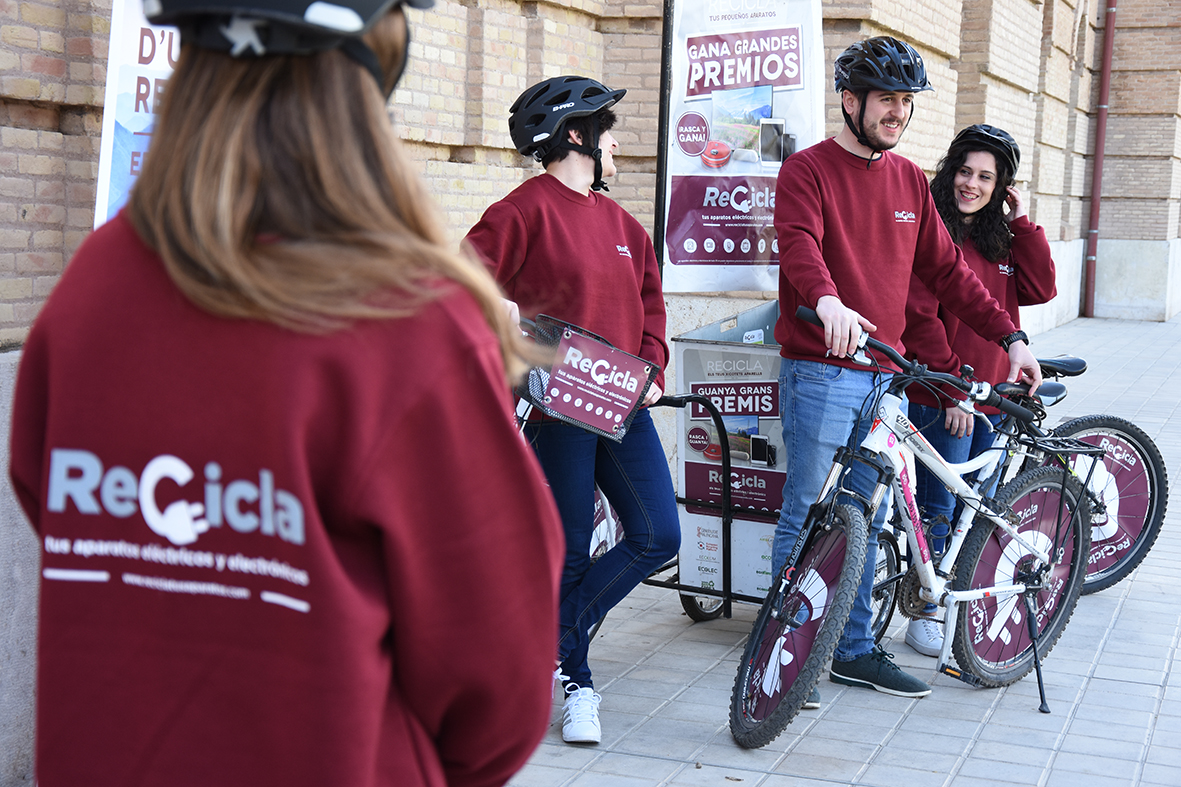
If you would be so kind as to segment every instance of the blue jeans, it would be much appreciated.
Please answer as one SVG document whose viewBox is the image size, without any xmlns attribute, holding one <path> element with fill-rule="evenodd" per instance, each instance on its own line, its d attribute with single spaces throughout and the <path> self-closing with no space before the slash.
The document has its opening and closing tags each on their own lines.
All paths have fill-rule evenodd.
<svg viewBox="0 0 1181 787">
<path fill-rule="evenodd" d="M 780 403 L 787 476 L 783 492 L 783 503 L 773 542 L 772 561 L 778 573 L 790 555 L 801 530 L 809 508 L 815 502 L 831 467 L 835 450 L 848 443 L 855 428 L 854 448 L 867 435 L 872 421 L 869 413 L 876 396 L 888 383 L 890 376 L 818 362 L 782 359 L 779 379 Z M 881 505 L 871 526 L 865 568 L 848 622 L 834 654 L 836 661 L 851 661 L 873 651 L 871 597 L 876 563 L 877 535 L 885 521 L 886 505 Z M 877 476 L 858 462 L 849 480 L 853 488 L 867 496 L 871 493 Z"/>
<path fill-rule="evenodd" d="M 909 418 L 948 463 L 962 463 L 976 457 L 993 446 L 996 434 L 976 422 L 971 436 L 960 438 L 952 436 L 945 427 L 945 414 L 943 408 L 931 407 L 911 402 L 909 406 Z M 947 518 L 947 524 L 939 523 L 931 527 L 931 548 L 938 553 L 946 548 L 946 539 L 950 532 L 950 526 L 959 512 L 955 496 L 922 465 L 916 464 L 916 503 L 923 509 L 928 520 L 932 520 L 941 515 Z M 994 427 L 999 423 L 1001 415 L 989 415 L 988 419 Z M 995 489 L 994 483 L 990 488 L 980 491 L 983 496 L 991 495 Z M 970 474 L 966 480 L 972 480 L 975 474 Z"/>
<path fill-rule="evenodd" d="M 581 687 L 593 687 L 588 660 L 588 629 L 654 571 L 677 553 L 680 542 L 679 518 L 667 460 L 648 410 L 640 410 L 620 444 L 560 421 L 528 424 L 525 432 L 544 470 L 563 523 L 566 539 L 566 555 L 560 594 L 558 660 L 569 681 Z M 591 566 L 589 552 L 594 526 L 594 490 L 597 483 L 616 512 L 626 537 Z"/>
</svg>

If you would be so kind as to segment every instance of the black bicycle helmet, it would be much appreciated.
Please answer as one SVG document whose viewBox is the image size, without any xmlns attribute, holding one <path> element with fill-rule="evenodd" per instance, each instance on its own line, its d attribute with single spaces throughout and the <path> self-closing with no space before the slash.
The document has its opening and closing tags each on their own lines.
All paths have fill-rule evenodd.
<svg viewBox="0 0 1181 787">
<path fill-rule="evenodd" d="M 837 58 L 834 68 L 834 83 L 838 93 L 848 89 L 856 93 L 870 90 L 920 92 L 933 89 L 928 82 L 924 63 L 920 55 L 908 43 L 886 36 L 878 36 L 854 43 Z"/>
<path fill-rule="evenodd" d="M 855 124 L 842 105 L 842 114 L 846 124 L 855 135 L 859 144 L 876 151 L 864 133 L 865 97 L 872 90 L 915 93 L 933 89 L 928 82 L 924 63 L 920 55 L 908 43 L 886 36 L 879 36 L 856 42 L 845 50 L 834 63 L 834 85 L 838 94 L 848 90 L 857 95 L 860 102 L 859 116 Z"/>
<path fill-rule="evenodd" d="M 514 145 L 520 153 L 541 161 L 557 148 L 564 147 L 591 156 L 595 162 L 594 190 L 608 190 L 602 179 L 601 158 L 602 152 L 598 145 L 599 131 L 596 122 L 592 127 L 592 138 L 579 145 L 569 142 L 562 133 L 566 123 L 573 118 L 590 116 L 617 103 L 627 93 L 624 89 L 612 90 L 596 80 L 587 77 L 567 75 L 548 79 L 525 90 L 510 107 L 509 130 Z"/>
<path fill-rule="evenodd" d="M 306 55 L 337 48 L 361 64 L 375 76 L 379 85 L 383 84 L 383 75 L 375 54 L 359 39 L 383 16 L 399 5 L 426 8 L 434 6 L 434 0 L 338 0 L 332 3 L 321 0 L 143 0 L 144 15 L 151 24 L 177 26 L 180 30 L 182 43 L 228 52 L 235 57 L 273 55 Z"/>
<path fill-rule="evenodd" d="M 1020 149 L 1014 138 L 1004 130 L 987 124 L 975 124 L 964 129 L 956 135 L 949 147 L 949 152 L 961 148 L 972 150 L 987 150 L 1008 164 L 1011 175 L 1014 180 L 1020 163 Z"/>
</svg>

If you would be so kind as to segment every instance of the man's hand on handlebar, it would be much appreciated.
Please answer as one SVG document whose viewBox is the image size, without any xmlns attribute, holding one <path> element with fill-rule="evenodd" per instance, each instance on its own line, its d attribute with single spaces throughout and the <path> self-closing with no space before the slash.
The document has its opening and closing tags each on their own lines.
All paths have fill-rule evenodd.
<svg viewBox="0 0 1181 787">
<path fill-rule="evenodd" d="M 1007 379 L 1008 382 L 1024 382 L 1030 385 L 1029 393 L 1032 394 L 1042 382 L 1041 366 L 1024 341 L 1016 341 L 1011 344 L 1008 352 L 1010 361 L 1010 373 Z"/>
<path fill-rule="evenodd" d="M 815 311 L 824 325 L 825 345 L 834 356 L 844 357 L 856 349 L 862 330 L 872 332 L 877 330 L 877 326 L 854 310 L 848 308 L 835 296 L 826 295 L 818 299 Z"/>
<path fill-rule="evenodd" d="M 642 405 L 648 407 L 652 405 L 663 396 L 663 392 L 660 386 L 653 382 L 646 393 Z"/>
<path fill-rule="evenodd" d="M 975 415 L 954 405 L 945 409 L 945 427 L 948 433 L 957 438 L 972 436 L 973 431 Z"/>
</svg>

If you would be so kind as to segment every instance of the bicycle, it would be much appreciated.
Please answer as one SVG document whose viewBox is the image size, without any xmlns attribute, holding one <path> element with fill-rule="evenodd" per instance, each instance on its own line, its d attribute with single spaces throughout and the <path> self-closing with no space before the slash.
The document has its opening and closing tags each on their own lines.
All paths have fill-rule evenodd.
<svg viewBox="0 0 1181 787">
<path fill-rule="evenodd" d="M 1047 712 L 1040 660 L 1057 641 L 1077 604 L 1091 532 L 1083 485 L 1069 473 L 1052 468 L 1038 468 L 1019 475 L 990 500 L 960 476 L 977 471 L 987 479 L 1000 461 L 999 452 L 988 452 L 968 462 L 952 466 L 942 459 L 901 410 L 903 390 L 912 383 L 947 383 L 966 393 L 970 401 L 994 406 L 1020 420 L 1032 420 L 1035 414 L 997 394 L 990 385 L 936 372 L 906 360 L 892 348 L 863 334 L 854 358 L 864 365 L 874 365 L 865 350 L 887 357 L 899 369 L 873 404 L 871 430 L 858 448 L 840 447 L 816 502 L 810 508 L 796 543 L 759 611 L 740 662 L 731 701 L 730 730 L 737 743 L 746 748 L 762 747 L 778 736 L 799 711 L 836 648 L 860 581 L 870 523 L 889 489 L 893 492 L 909 551 L 916 556 L 898 597 L 908 608 L 933 603 L 946 608 L 946 629 L 954 635 L 944 639 L 938 671 L 975 686 L 1007 686 L 1037 669 L 1043 712 Z M 908 480 L 907 454 L 923 464 L 964 503 L 946 550 L 935 564 Z M 868 466 L 878 477 L 869 497 L 843 485 L 854 462 Z M 800 308 L 796 316 L 819 325 L 815 312 Z M 1068 446 L 1081 453 L 1099 451 L 1080 442 Z M 959 668 L 950 666 L 952 650 Z"/>
<path fill-rule="evenodd" d="M 1051 429 L 1029 433 L 1044 421 L 1047 408 L 1063 400 L 1067 389 L 1056 378 L 1077 376 L 1086 371 L 1086 362 L 1073 356 L 1039 360 L 1045 381 L 1032 397 L 1025 386 L 1001 383 L 996 389 L 1035 414 L 1030 425 L 1007 417 L 995 428 L 1002 438 L 994 448 L 1004 453 L 997 477 L 1010 478 L 1027 469 L 1049 465 L 1070 468 L 1075 475 L 1090 475 L 1086 490 L 1092 525 L 1090 554 L 1080 596 L 1101 591 L 1121 581 L 1139 565 L 1151 549 L 1161 529 L 1167 505 L 1168 489 L 1167 471 L 1158 447 L 1142 429 L 1124 419 L 1108 415 L 1089 415 L 1070 419 Z M 899 531 L 895 517 L 890 519 L 878 539 L 878 565 L 873 592 L 874 615 L 872 629 L 876 641 L 880 641 L 892 620 L 899 583 L 910 556 L 901 552 L 895 534 Z M 1106 449 L 1101 462 L 1094 457 L 1065 453 L 1047 454 L 1048 438 L 1068 437 Z M 994 428 L 983 420 L 979 428 Z"/>
<path fill-rule="evenodd" d="M 1092 474 L 1087 490 L 1092 510 L 1092 543 L 1082 595 L 1098 592 L 1118 583 L 1134 570 L 1150 551 L 1162 528 L 1168 500 L 1167 470 L 1159 448 L 1143 430 L 1125 419 L 1109 415 L 1088 415 L 1068 420 L 1047 431 L 1049 435 L 1074 438 L 1105 449 L 1102 462 L 1070 454 L 1048 455 L 1027 444 L 1010 439 L 1011 461 L 1019 469 L 1049 464 L 1068 465 L 1078 474 Z M 1072 357 L 1039 360 L 1044 378 L 1074 377 L 1086 371 L 1086 361 Z M 1045 418 L 1045 409 L 1065 397 L 1065 386 L 1053 382 L 1050 396 L 1040 390 L 1032 398 L 1023 392 L 1014 397 L 1038 415 L 1037 425 Z"/>
</svg>

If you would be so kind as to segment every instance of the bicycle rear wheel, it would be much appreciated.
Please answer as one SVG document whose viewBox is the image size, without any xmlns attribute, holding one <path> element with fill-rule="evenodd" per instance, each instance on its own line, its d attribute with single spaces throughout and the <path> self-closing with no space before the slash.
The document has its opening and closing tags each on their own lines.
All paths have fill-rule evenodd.
<svg viewBox="0 0 1181 787">
<path fill-rule="evenodd" d="M 877 550 L 874 586 L 871 598 L 872 621 L 871 628 L 875 642 L 879 642 L 888 628 L 894 613 L 900 578 L 901 555 L 897 539 L 893 534 L 884 529 L 877 535 Z"/>
<path fill-rule="evenodd" d="M 834 509 L 830 529 L 817 528 L 784 589 L 773 586 L 762 606 L 750 634 L 737 675 L 731 701 L 730 728 L 736 743 L 749 749 L 764 746 L 780 734 L 800 710 L 835 649 L 851 609 L 861 577 L 867 546 L 867 527 L 862 513 L 850 505 L 839 505 Z"/>
<path fill-rule="evenodd" d="M 1045 467 L 1023 472 L 999 491 L 995 499 L 1014 511 L 1020 536 L 1051 555 L 1053 563 L 1044 574 L 1043 588 L 1035 594 L 1038 655 L 1044 658 L 1053 648 L 1074 611 L 1082 585 L 1090 539 L 1089 512 L 1081 482 L 1069 476 L 1064 486 L 1062 468 Z M 986 686 L 1002 686 L 1017 682 L 1033 668 L 1033 650 L 1028 628 L 1026 607 L 1020 594 L 1003 597 L 990 597 L 966 603 L 959 612 L 953 642 L 953 652 L 960 667 L 980 678 Z M 1042 568 L 1037 558 L 991 521 L 979 516 L 970 530 L 956 564 L 953 588 L 960 591 L 1028 581 L 1026 577 Z"/>
<path fill-rule="evenodd" d="M 1093 415 L 1070 420 L 1052 430 L 1056 436 L 1072 437 L 1106 449 L 1103 461 L 1095 465 L 1088 488 L 1092 498 L 1092 525 L 1090 554 L 1082 594 L 1097 592 L 1118 583 L 1138 566 L 1151 549 L 1161 529 L 1167 505 L 1168 483 L 1165 464 L 1158 448 L 1144 431 L 1125 419 L 1103 415 Z M 1072 456 L 1070 462 L 1080 479 L 1085 479 L 1094 459 L 1086 456 Z"/>
</svg>

